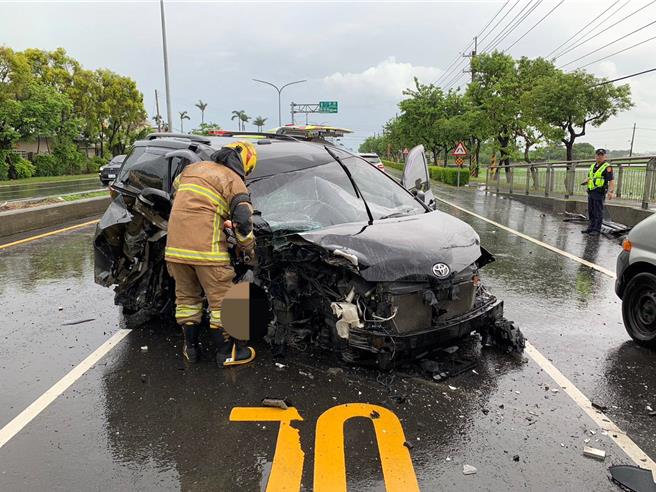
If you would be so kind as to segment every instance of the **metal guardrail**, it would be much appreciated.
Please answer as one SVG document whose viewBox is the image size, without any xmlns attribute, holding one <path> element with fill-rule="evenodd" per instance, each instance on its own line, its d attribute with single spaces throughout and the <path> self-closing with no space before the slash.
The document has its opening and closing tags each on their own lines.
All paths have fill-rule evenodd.
<svg viewBox="0 0 656 492">
<path fill-rule="evenodd" d="M 568 198 L 586 195 L 586 187 L 580 184 L 587 179 L 589 169 L 595 159 L 584 160 L 524 163 L 513 163 L 508 166 L 486 167 L 485 189 L 512 194 L 535 195 Z M 642 209 L 648 209 L 650 205 L 656 203 L 656 156 L 633 157 L 607 159 L 613 169 L 617 199 L 639 202 Z"/>
</svg>

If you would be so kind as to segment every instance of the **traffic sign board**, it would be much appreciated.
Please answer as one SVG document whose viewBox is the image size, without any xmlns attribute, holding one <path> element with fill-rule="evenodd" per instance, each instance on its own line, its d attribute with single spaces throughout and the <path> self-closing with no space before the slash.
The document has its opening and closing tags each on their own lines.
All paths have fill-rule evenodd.
<svg viewBox="0 0 656 492">
<path fill-rule="evenodd" d="M 337 113 L 338 111 L 338 102 L 336 101 L 320 101 L 319 106 L 319 112 L 322 113 Z"/>
<path fill-rule="evenodd" d="M 462 157 L 458 156 L 457 158 L 456 156 L 455 162 L 458 167 L 462 167 L 464 163 L 464 161 Z"/>
<path fill-rule="evenodd" d="M 468 152 L 463 142 L 458 142 L 455 148 L 452 152 L 451 155 L 455 156 L 459 156 L 463 157 L 468 155 Z"/>
</svg>

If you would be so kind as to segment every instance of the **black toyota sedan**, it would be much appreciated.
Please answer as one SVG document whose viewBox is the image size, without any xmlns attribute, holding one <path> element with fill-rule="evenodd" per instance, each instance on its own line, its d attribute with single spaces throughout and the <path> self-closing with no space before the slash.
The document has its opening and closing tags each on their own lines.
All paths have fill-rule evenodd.
<svg viewBox="0 0 656 492">
<path fill-rule="evenodd" d="M 270 134 L 251 135 L 258 151 L 258 164 L 247 181 L 255 211 L 254 220 L 257 260 L 251 281 L 264 293 L 271 316 L 266 339 L 275 349 L 302 344 L 335 350 L 347 361 L 372 361 L 384 368 L 402 358 L 418 358 L 433 349 L 478 331 L 486 338 L 497 338 L 509 349 L 522 350 L 524 341 L 520 331 L 503 317 L 503 304 L 484 287 L 478 270 L 494 259 L 481 245 L 478 235 L 467 223 L 434 208 L 423 148 L 417 147 L 409 154 L 402 183 L 379 171 L 362 158 L 337 147 Z M 174 295 L 163 259 L 171 182 L 188 163 L 206 159 L 218 148 L 245 135 L 202 137 L 185 135 L 155 134 L 135 143 L 111 189 L 115 198 L 98 226 L 95 242 L 97 283 L 106 286 L 116 285 L 116 303 L 122 305 L 124 314 L 142 321 L 154 316 L 171 317 Z"/>
</svg>

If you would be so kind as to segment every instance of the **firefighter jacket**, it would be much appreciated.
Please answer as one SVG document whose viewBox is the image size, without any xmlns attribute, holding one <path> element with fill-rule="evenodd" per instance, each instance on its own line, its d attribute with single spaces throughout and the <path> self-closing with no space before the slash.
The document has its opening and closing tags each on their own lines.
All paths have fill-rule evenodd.
<svg viewBox="0 0 656 492">
<path fill-rule="evenodd" d="M 247 189 L 242 177 L 232 169 L 219 163 L 208 161 L 189 164 L 175 180 L 174 184 L 175 194 L 169 223 L 165 256 L 166 261 L 194 265 L 230 264 L 230 258 L 226 236 L 223 230 L 224 220 L 240 217 L 236 229 L 236 239 L 242 248 L 251 247 L 254 240 L 251 221 L 252 211 Z"/>
</svg>

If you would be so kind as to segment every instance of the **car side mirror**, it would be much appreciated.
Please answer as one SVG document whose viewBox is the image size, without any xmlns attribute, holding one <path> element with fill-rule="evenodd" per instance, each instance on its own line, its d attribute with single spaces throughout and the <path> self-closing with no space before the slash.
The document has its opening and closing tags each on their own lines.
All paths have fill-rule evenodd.
<svg viewBox="0 0 656 492">
<path fill-rule="evenodd" d="M 423 202 L 425 202 L 425 193 L 421 191 L 416 191 L 415 196 L 420 200 Z"/>
</svg>

